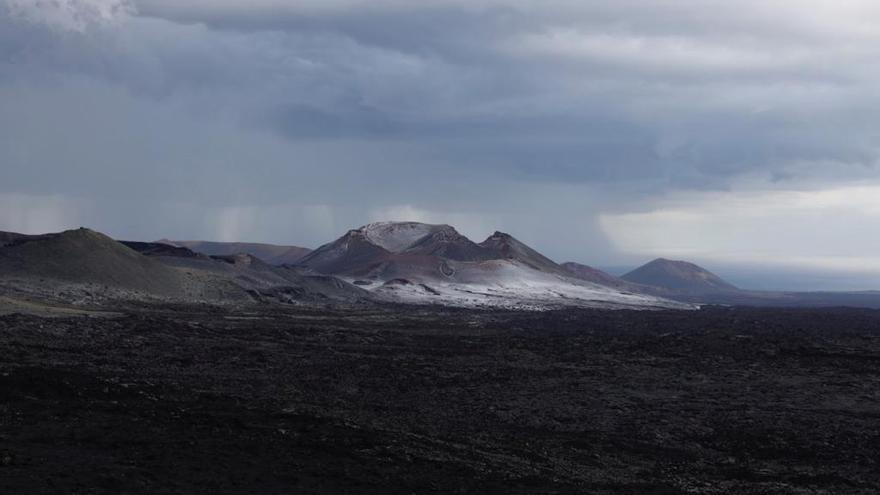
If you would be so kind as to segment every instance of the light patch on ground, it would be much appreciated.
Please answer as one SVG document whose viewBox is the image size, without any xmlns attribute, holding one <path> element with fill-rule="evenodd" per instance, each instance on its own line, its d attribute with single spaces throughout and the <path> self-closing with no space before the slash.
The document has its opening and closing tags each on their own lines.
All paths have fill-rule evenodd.
<svg viewBox="0 0 880 495">
<path fill-rule="evenodd" d="M 364 288 L 392 301 L 419 304 L 436 304 L 463 307 L 491 307 L 536 310 L 570 307 L 624 309 L 695 309 L 696 306 L 646 295 L 623 292 L 607 287 L 536 270 L 508 260 L 492 260 L 487 262 L 455 264 L 455 275 L 447 280 L 434 277 L 413 278 L 406 283 L 383 284 L 378 282 Z"/>
<path fill-rule="evenodd" d="M 47 317 L 90 316 L 116 317 L 122 315 L 122 313 L 111 312 L 107 311 L 89 310 L 81 308 L 61 305 L 53 305 L 47 302 L 33 301 L 12 298 L 4 296 L 0 296 L 0 315 L 22 313 Z"/>
</svg>

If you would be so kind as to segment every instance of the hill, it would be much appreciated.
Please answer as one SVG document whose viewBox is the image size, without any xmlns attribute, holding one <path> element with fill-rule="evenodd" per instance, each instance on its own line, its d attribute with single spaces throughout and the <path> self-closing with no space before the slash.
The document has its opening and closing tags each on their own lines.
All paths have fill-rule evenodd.
<svg viewBox="0 0 880 495">
<path fill-rule="evenodd" d="M 162 256 L 192 258 L 207 258 L 208 256 L 204 254 L 196 252 L 190 249 L 160 242 L 118 241 L 122 244 L 146 256 Z"/>
<path fill-rule="evenodd" d="M 738 291 L 737 287 L 725 281 L 716 275 L 697 265 L 686 261 L 678 261 L 658 258 L 620 277 L 621 279 L 632 283 L 692 293 L 704 293 Z"/>
<path fill-rule="evenodd" d="M 30 237 L 34 237 L 25 234 L 21 234 L 12 232 L 6 232 L 0 231 L 0 247 L 1 247 L 19 240 Z"/>
<path fill-rule="evenodd" d="M 638 292 L 657 292 L 648 287 L 630 282 L 593 267 L 573 262 L 566 262 L 559 265 L 565 270 L 577 278 L 601 285 Z"/>
<path fill-rule="evenodd" d="M 494 259 L 501 259 L 514 260 L 536 270 L 560 273 L 564 273 L 564 269 L 559 265 L 532 248 L 518 240 L 509 234 L 497 231 L 478 245 L 491 253 Z"/>
<path fill-rule="evenodd" d="M 163 239 L 155 242 L 185 248 L 196 252 L 212 256 L 225 256 L 245 253 L 259 258 L 267 263 L 274 265 L 293 264 L 312 251 L 307 248 L 296 246 L 240 242 L 185 241 L 179 241 Z"/>
<path fill-rule="evenodd" d="M 166 265 L 182 271 L 191 276 L 203 279 L 224 280 L 244 291 L 252 298 L 260 301 L 275 300 L 288 303 L 302 301 L 324 301 L 353 302 L 368 299 L 369 293 L 337 278 L 306 272 L 290 265 L 277 266 L 271 265 L 252 255 L 245 253 L 209 256 L 194 252 L 187 248 L 171 246 L 159 243 L 125 242 L 141 253 Z"/>
<path fill-rule="evenodd" d="M 35 236 L 21 236 L 0 248 L 0 278 L 14 278 L 35 281 L 52 280 L 84 284 L 94 284 L 166 296 L 178 296 L 183 294 L 184 281 L 181 273 L 145 256 L 102 234 L 85 228 L 58 233 Z"/>
</svg>

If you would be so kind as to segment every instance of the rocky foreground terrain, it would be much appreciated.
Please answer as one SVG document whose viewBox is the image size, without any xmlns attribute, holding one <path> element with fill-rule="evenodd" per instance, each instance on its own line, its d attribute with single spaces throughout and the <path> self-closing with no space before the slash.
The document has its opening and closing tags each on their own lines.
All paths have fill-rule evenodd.
<svg viewBox="0 0 880 495">
<path fill-rule="evenodd" d="M 20 314 L 0 315 L 0 493 L 521 493 L 676 494 L 680 493 L 827 494 L 880 492 L 880 311 L 836 309 L 722 309 L 644 312 L 576 309 L 536 313 L 364 305 L 341 308 L 267 306 L 242 312 L 193 306 L 128 308 L 116 314 L 62 315 L 50 318 Z"/>
</svg>

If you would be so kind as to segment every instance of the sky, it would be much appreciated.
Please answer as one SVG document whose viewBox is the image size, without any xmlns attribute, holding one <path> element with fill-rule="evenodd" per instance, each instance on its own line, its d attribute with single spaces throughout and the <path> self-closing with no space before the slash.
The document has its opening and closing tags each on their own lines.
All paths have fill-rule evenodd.
<svg viewBox="0 0 880 495">
<path fill-rule="evenodd" d="M 739 0 L 441 0 L 0 0 L 0 230 L 39 233 L 85 225 L 121 239 L 195 238 L 319 246 L 364 223 L 382 220 L 411 220 L 451 224 L 478 242 L 496 230 L 509 232 L 560 262 L 570 260 L 601 266 L 629 267 L 659 256 L 694 260 L 737 282 L 761 288 L 880 289 L 880 3 L 873 0 Z"/>
</svg>

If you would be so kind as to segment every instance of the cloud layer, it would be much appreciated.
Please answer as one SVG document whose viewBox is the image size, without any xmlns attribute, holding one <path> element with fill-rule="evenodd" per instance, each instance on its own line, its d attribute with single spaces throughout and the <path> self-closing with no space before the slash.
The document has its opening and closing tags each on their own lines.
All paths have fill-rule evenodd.
<svg viewBox="0 0 880 495">
<path fill-rule="evenodd" d="M 628 261 L 634 246 L 616 246 L 605 234 L 623 229 L 607 223 L 637 213 L 662 223 L 670 199 L 708 193 L 726 216 L 724 191 L 746 194 L 753 189 L 781 194 L 877 184 L 880 107 L 880 6 L 870 1 L 651 1 L 349 0 L 298 1 L 164 0 L 0 0 L 0 193 L 93 203 L 85 223 L 128 237 L 160 237 L 184 231 L 202 237 L 246 236 L 254 240 L 316 244 L 327 240 L 327 224 L 339 230 L 391 213 L 467 224 L 474 232 L 490 225 L 513 231 L 556 257 L 603 263 Z M 691 248 L 704 255 L 715 251 L 713 226 L 700 224 Z M 164 229 L 152 216 L 176 208 L 186 208 Z M 772 229 L 780 219 L 752 218 L 755 229 Z M 731 239 L 730 252 L 748 251 L 750 239 Z M 22 222 L 6 219 L 5 229 Z"/>
</svg>

